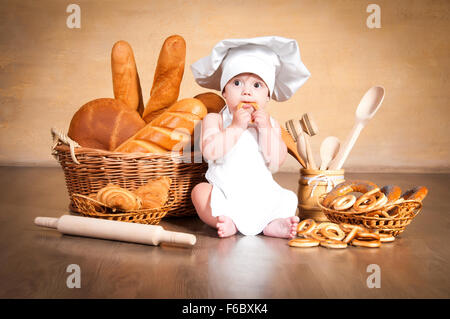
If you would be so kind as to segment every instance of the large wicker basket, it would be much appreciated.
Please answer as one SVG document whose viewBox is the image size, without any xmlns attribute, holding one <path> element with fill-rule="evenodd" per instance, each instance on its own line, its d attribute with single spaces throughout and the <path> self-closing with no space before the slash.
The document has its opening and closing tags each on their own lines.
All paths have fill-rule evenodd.
<svg viewBox="0 0 450 319">
<path fill-rule="evenodd" d="M 163 154 L 123 153 L 105 151 L 80 147 L 69 147 L 67 141 L 68 137 L 54 136 L 53 154 L 60 164 L 64 172 L 67 189 L 71 201 L 69 207 L 72 211 L 79 212 L 74 204 L 73 195 L 78 194 L 87 196 L 98 191 L 109 183 L 115 184 L 127 189 L 135 189 L 144 184 L 149 180 L 164 176 L 170 177 L 172 181 L 170 189 L 176 199 L 167 213 L 166 217 L 195 216 L 196 212 L 191 200 L 191 192 L 194 186 L 201 182 L 205 181 L 205 175 L 208 165 L 202 159 L 201 153 L 192 153 L 187 155 L 171 153 Z"/>
<path fill-rule="evenodd" d="M 319 198 L 317 202 L 319 206 L 329 221 L 337 223 L 345 223 L 357 225 L 361 225 L 370 230 L 392 235 L 397 236 L 402 233 L 422 209 L 422 202 L 411 200 L 406 200 L 400 203 L 386 205 L 375 211 L 366 211 L 357 213 L 353 212 L 347 212 L 331 209 L 322 205 L 323 200 L 327 194 L 322 194 Z"/>
</svg>

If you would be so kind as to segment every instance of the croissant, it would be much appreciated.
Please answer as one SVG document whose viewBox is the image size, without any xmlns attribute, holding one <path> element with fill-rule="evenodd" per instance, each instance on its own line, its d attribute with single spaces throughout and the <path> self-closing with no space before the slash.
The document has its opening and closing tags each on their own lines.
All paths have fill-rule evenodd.
<svg viewBox="0 0 450 319">
<path fill-rule="evenodd" d="M 133 210 L 137 210 L 142 207 L 142 203 L 141 199 L 132 192 L 113 184 L 109 184 L 98 191 L 96 199 L 100 202 L 104 204 L 109 207 L 119 209 L 125 211 Z"/>
<path fill-rule="evenodd" d="M 142 207 L 150 209 L 151 208 L 158 208 L 163 206 L 167 202 L 169 195 L 169 190 L 172 180 L 168 177 L 161 177 L 156 179 L 148 181 L 147 184 L 141 186 L 134 192 L 142 201 Z"/>
</svg>

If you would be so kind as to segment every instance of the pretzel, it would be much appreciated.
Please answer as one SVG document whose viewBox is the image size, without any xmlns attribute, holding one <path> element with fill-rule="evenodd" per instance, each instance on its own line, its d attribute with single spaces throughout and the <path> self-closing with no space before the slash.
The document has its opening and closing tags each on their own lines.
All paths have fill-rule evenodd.
<svg viewBox="0 0 450 319">
<path fill-rule="evenodd" d="M 335 240 L 324 240 L 326 241 L 322 241 L 321 240 L 320 245 L 327 248 L 339 249 L 348 247 L 347 246 L 347 243 L 341 242 L 343 241 Z"/>
<path fill-rule="evenodd" d="M 313 247 L 318 246 L 320 242 L 317 240 L 309 238 L 295 238 L 297 239 L 293 239 L 288 242 L 288 245 L 292 247 L 301 247 L 299 248 Z"/>
<path fill-rule="evenodd" d="M 428 189 L 426 187 L 422 186 L 417 186 L 405 192 L 401 197 L 402 198 L 405 200 L 411 200 L 420 201 L 420 202 L 426 197 L 428 193 Z"/>
<path fill-rule="evenodd" d="M 321 234 L 327 238 L 333 240 L 340 241 L 344 239 L 345 238 L 345 234 L 343 230 L 336 224 L 332 224 L 321 228 L 320 231 Z"/>
<path fill-rule="evenodd" d="M 322 205 L 326 207 L 330 207 L 330 205 L 333 201 L 335 199 L 340 196 L 346 195 L 352 192 L 366 193 L 373 190 L 378 188 L 378 186 L 370 181 L 358 180 L 354 180 L 352 181 L 347 181 L 339 184 L 334 187 L 326 196 L 323 200 Z"/>
<path fill-rule="evenodd" d="M 352 207 L 356 200 L 356 197 L 353 195 L 344 195 L 338 197 L 333 200 L 330 206 L 334 209 L 337 210 L 346 210 L 351 207 Z"/>
<path fill-rule="evenodd" d="M 316 226 L 316 222 L 312 219 L 305 219 L 298 224 L 297 229 L 297 234 L 300 235 L 304 235 L 313 231 Z"/>
<path fill-rule="evenodd" d="M 384 193 L 387 198 L 387 202 L 388 204 L 396 202 L 401 196 L 401 189 L 399 186 L 393 185 L 386 185 L 379 190 L 383 193 Z"/>
</svg>

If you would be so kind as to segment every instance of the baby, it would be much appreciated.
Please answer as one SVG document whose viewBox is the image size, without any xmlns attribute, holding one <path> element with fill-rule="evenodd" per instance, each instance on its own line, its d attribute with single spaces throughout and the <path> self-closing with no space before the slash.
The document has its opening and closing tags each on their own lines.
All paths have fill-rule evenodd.
<svg viewBox="0 0 450 319">
<path fill-rule="evenodd" d="M 195 185 L 191 197 L 199 217 L 203 222 L 216 229 L 219 237 L 229 237 L 239 232 L 245 235 L 256 235 L 262 232 L 266 236 L 285 238 L 295 238 L 299 218 L 295 215 L 298 202 L 296 194 L 289 190 L 283 188 L 274 181 L 272 173 L 277 171 L 286 158 L 287 148 L 281 137 L 280 126 L 265 110 L 271 96 L 280 101 L 287 100 L 310 75 L 301 62 L 296 41 L 279 37 L 262 37 L 250 39 L 235 39 L 225 40 L 216 45 L 212 55 L 196 62 L 191 67 L 197 82 L 202 86 L 220 90 L 226 102 L 224 109 L 219 113 L 210 113 L 202 121 L 201 147 L 203 156 L 208 162 L 208 170 L 205 176 L 208 182 Z M 290 64 L 288 68 L 282 66 Z"/>
</svg>

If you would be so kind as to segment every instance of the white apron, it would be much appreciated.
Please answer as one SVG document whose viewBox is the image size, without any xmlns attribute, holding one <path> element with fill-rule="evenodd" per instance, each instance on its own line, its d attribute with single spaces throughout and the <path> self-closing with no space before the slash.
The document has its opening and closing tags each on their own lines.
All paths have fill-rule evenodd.
<svg viewBox="0 0 450 319">
<path fill-rule="evenodd" d="M 213 216 L 225 215 L 231 218 L 239 232 L 245 235 L 256 235 L 262 232 L 266 225 L 275 219 L 294 216 L 297 208 L 298 199 L 295 193 L 282 187 L 273 179 L 272 174 L 266 164 L 262 153 L 259 149 L 258 140 L 258 133 L 256 128 L 251 127 L 244 131 L 237 142 L 223 158 L 213 161 L 208 161 L 208 169 L 205 176 L 209 183 L 213 185 L 211 196 L 211 207 Z M 231 124 L 233 117 L 227 106 L 221 111 L 223 122 L 223 130 Z M 270 118 L 273 127 L 275 121 Z"/>
</svg>

